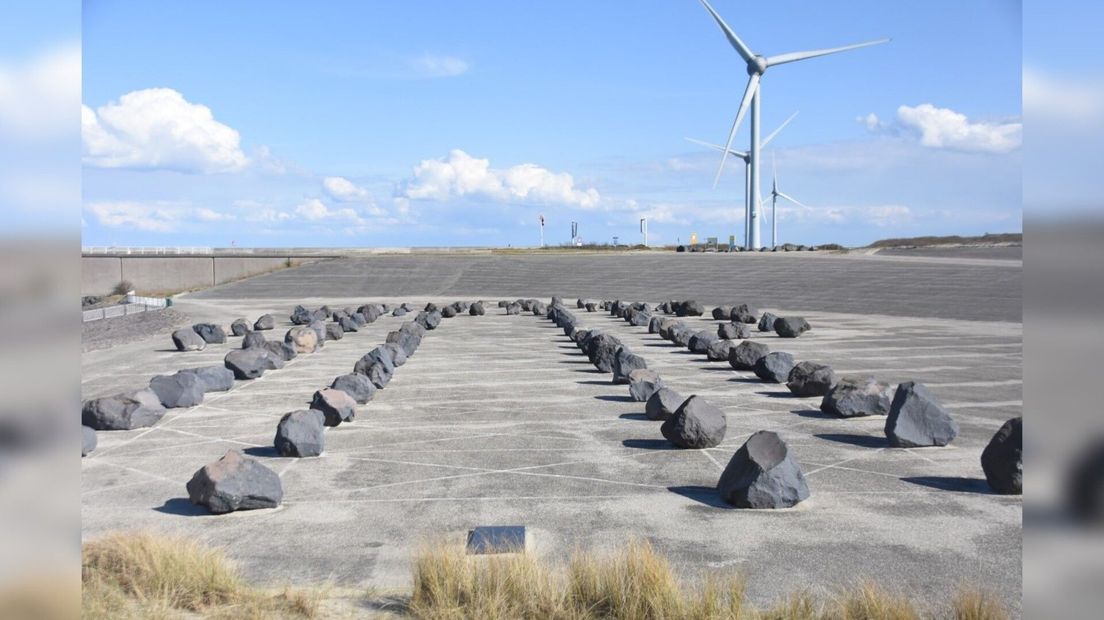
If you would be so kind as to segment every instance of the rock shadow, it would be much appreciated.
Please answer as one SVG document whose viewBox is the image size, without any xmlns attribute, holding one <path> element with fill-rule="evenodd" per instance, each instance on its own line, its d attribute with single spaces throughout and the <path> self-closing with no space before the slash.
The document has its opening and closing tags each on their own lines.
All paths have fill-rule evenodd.
<svg viewBox="0 0 1104 620">
<path fill-rule="evenodd" d="M 888 440 L 884 437 L 856 434 L 834 433 L 814 434 L 817 438 L 866 448 L 883 448 L 889 446 Z"/>
<path fill-rule="evenodd" d="M 901 481 L 936 489 L 957 492 L 991 495 L 995 494 L 984 479 L 978 478 L 946 476 L 914 476 L 910 477 L 902 477 Z"/>
<path fill-rule="evenodd" d="M 673 493 L 677 494 L 702 504 L 713 508 L 728 509 L 734 508 L 722 500 L 716 488 L 703 486 L 672 486 L 667 489 Z"/>
</svg>

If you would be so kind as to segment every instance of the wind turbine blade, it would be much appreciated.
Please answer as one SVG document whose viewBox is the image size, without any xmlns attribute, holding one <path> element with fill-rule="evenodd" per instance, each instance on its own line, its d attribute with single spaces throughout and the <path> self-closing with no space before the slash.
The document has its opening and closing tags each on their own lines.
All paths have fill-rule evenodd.
<svg viewBox="0 0 1104 620">
<path fill-rule="evenodd" d="M 760 78 L 759 74 L 752 74 L 749 79 L 738 113 L 735 119 L 722 155 L 722 159 L 715 178 L 713 186 L 715 188 L 723 172 L 724 164 L 729 153 L 736 134 L 740 124 L 749 107 L 751 100 L 758 88 Z"/>
<path fill-rule="evenodd" d="M 766 63 L 767 67 L 808 59 L 831 54 L 886 43 L 892 39 L 887 38 L 845 46 L 833 48 L 800 52 L 796 52 L 777 55 L 766 58 Z"/>
<path fill-rule="evenodd" d="M 711 15 L 721 29 L 732 46 L 738 52 L 745 62 L 752 62 L 755 56 L 751 51 L 723 20 L 709 4 L 706 0 L 700 0 L 703 5 Z"/>
<path fill-rule="evenodd" d="M 724 147 L 720 145 L 715 144 L 691 138 L 684 138 L 689 142 L 710 148 L 719 151 L 724 151 Z M 743 158 L 747 156 L 746 152 L 730 149 L 729 148 L 728 154 L 733 156 Z"/>
<path fill-rule="evenodd" d="M 775 137 L 797 116 L 798 112 L 795 112 L 789 117 L 777 128 L 762 141 L 760 147 L 764 147 Z"/>
<path fill-rule="evenodd" d="M 798 201 L 792 197 L 780 191 L 776 191 L 776 195 L 785 199 L 805 209 L 809 209 L 809 207 Z"/>
</svg>

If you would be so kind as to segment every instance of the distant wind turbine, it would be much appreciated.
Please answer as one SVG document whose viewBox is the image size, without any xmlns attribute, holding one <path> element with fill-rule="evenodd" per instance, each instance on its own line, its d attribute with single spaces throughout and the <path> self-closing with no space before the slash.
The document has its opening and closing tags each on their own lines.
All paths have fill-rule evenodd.
<svg viewBox="0 0 1104 620">
<path fill-rule="evenodd" d="M 744 160 L 745 194 L 744 243 L 745 248 L 749 247 L 749 241 L 751 202 L 751 195 L 749 180 L 750 153 L 746 151 L 728 150 L 727 154 Z M 786 119 L 783 123 L 764 139 L 760 146 L 765 147 L 797 116 L 798 112 L 794 112 L 791 116 Z M 726 150 L 722 146 L 691 138 L 686 138 L 687 141 L 721 151 Z"/>
<path fill-rule="evenodd" d="M 778 190 L 778 183 L 776 165 L 772 152 L 772 189 L 769 195 L 772 205 L 772 248 L 778 248 L 777 233 L 777 199 L 781 197 L 803 208 L 808 209 L 808 207 L 787 194 Z"/>
<path fill-rule="evenodd" d="M 751 112 L 751 134 L 749 160 L 750 174 L 750 194 L 755 197 L 759 197 L 760 115 L 760 81 L 767 69 L 774 66 L 888 42 L 888 38 L 840 47 L 800 52 L 789 53 L 766 57 L 753 53 L 705 0 L 700 1 L 720 28 L 731 45 L 746 63 L 749 77 L 743 97 L 727 141 L 722 152 L 722 157 L 714 183 L 715 188 L 720 178 L 738 128 L 750 104 Z M 751 203 L 752 208 L 748 216 L 750 220 L 750 249 L 760 249 L 760 228 L 758 199 Z"/>
</svg>

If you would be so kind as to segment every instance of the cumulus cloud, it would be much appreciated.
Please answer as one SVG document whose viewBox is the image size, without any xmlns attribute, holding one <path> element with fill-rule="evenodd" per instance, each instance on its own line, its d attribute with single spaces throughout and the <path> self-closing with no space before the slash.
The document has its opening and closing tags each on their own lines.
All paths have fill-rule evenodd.
<svg viewBox="0 0 1104 620">
<path fill-rule="evenodd" d="M 573 177 L 566 173 L 555 173 L 535 164 L 523 164 L 504 169 L 491 169 L 489 160 L 475 158 L 456 148 L 443 160 L 424 160 L 415 168 L 413 176 L 401 189 L 401 195 L 405 198 L 442 201 L 467 196 L 481 197 L 500 202 L 522 202 L 541 204 L 574 206 L 586 209 L 597 207 L 601 199 L 598 191 L 592 188 L 582 189 L 576 188 Z"/>
<path fill-rule="evenodd" d="M 209 107 L 187 101 L 180 92 L 167 88 L 153 88 L 126 93 L 119 100 L 93 110 L 84 104 L 81 109 L 81 125 L 83 148 L 83 161 L 86 165 L 105 168 L 168 169 L 192 173 L 214 173 L 239 171 L 250 162 L 241 149 L 239 132 L 217 121 Z"/>
<path fill-rule="evenodd" d="M 343 177 L 325 177 L 322 182 L 323 188 L 330 197 L 337 201 L 350 202 L 362 202 L 370 200 L 370 195 L 366 189 L 355 184 Z"/>
<path fill-rule="evenodd" d="M 942 108 L 927 103 L 916 106 L 901 105 L 897 110 L 895 122 L 883 122 L 876 114 L 872 113 L 857 119 L 870 130 L 904 134 L 916 136 L 921 144 L 926 147 L 971 152 L 1005 154 L 1020 148 L 1022 141 L 1023 126 L 1021 122 L 996 122 L 972 121 L 965 115 L 948 108 Z"/>
<path fill-rule="evenodd" d="M 197 213 L 187 203 L 157 202 L 148 203 L 128 201 L 105 201 L 86 204 L 84 209 L 95 218 L 101 225 L 112 228 L 121 228 L 152 232 L 175 232 L 182 222 Z"/>
</svg>

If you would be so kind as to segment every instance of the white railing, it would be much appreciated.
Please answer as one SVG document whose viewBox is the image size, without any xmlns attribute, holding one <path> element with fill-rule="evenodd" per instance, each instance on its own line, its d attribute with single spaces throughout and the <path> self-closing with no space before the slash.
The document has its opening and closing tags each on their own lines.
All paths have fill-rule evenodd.
<svg viewBox="0 0 1104 620">
<path fill-rule="evenodd" d="M 151 310 L 159 310 L 165 307 L 164 299 L 160 305 L 149 305 L 138 303 L 120 304 L 82 311 L 82 322 L 87 322 L 141 313 Z"/>
<path fill-rule="evenodd" d="M 140 255 L 208 255 L 213 254 L 213 248 L 209 247 L 120 247 L 98 246 L 86 246 L 82 248 L 82 254 Z"/>
</svg>

